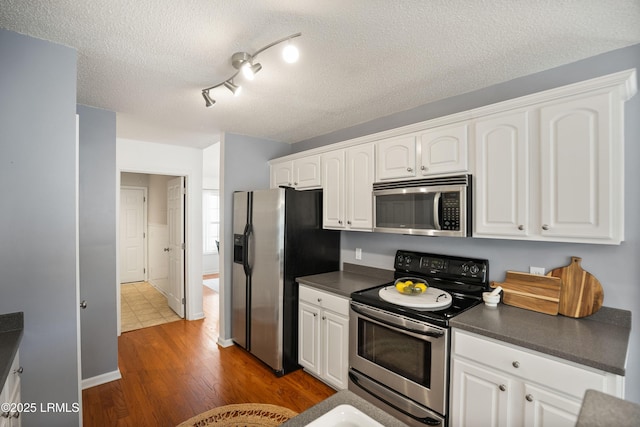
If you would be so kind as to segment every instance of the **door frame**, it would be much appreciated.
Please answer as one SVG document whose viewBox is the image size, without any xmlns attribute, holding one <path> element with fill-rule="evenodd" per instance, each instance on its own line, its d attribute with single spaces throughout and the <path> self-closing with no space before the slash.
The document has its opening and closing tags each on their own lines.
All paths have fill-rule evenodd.
<svg viewBox="0 0 640 427">
<path fill-rule="evenodd" d="M 144 199 L 143 206 L 143 228 L 144 232 L 143 245 L 143 270 L 144 268 L 143 280 L 148 282 L 148 265 L 149 261 L 148 258 L 148 205 L 147 201 L 148 195 L 148 187 L 132 186 L 119 186 L 119 196 L 121 197 L 121 189 L 142 190 Z M 120 260 L 121 242 L 118 238 L 118 263 Z M 120 218 L 120 203 L 118 198 L 118 206 L 117 217 Z M 121 223 L 118 220 L 118 237 L 119 237 Z M 121 279 L 119 276 L 118 280 L 121 284 Z M 120 269 L 118 269 L 118 276 L 120 272 Z"/>
<path fill-rule="evenodd" d="M 125 168 L 118 166 L 116 173 L 116 187 L 119 192 L 122 173 L 132 173 L 152 175 L 181 176 L 185 178 L 185 220 L 185 320 L 196 320 L 204 318 L 204 313 L 202 309 L 202 289 L 201 258 L 198 264 L 198 252 L 194 245 L 202 246 L 201 216 L 194 221 L 189 216 L 190 212 L 201 212 L 201 203 L 194 199 L 197 195 L 191 193 L 195 191 L 201 191 L 200 187 L 194 190 L 192 186 L 197 184 L 197 180 L 194 181 L 194 173 L 187 170 L 167 170 L 136 168 Z M 121 336 L 121 297 L 120 270 L 120 246 L 119 233 L 116 237 L 116 275 L 117 279 L 115 284 L 116 292 L 116 302 L 117 336 Z M 120 199 L 116 197 L 116 226 L 119 231 L 120 224 Z M 192 230 L 192 224 L 201 226 L 196 231 Z"/>
</svg>

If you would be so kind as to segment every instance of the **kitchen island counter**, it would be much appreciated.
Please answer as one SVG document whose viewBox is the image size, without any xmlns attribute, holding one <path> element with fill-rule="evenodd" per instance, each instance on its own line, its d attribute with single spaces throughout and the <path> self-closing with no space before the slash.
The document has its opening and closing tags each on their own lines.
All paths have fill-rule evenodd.
<svg viewBox="0 0 640 427">
<path fill-rule="evenodd" d="M 393 280 L 393 271 L 344 263 L 343 270 L 313 275 L 299 277 L 295 280 L 300 284 L 310 286 L 325 291 L 349 298 L 353 292 L 385 284 Z"/>
<path fill-rule="evenodd" d="M 614 374 L 624 376 L 631 326 L 631 311 L 605 307 L 590 316 L 578 319 L 557 315 L 548 315 L 507 305 L 501 303 L 494 309 L 481 304 L 451 319 L 450 326 L 516 345 Z"/>
<path fill-rule="evenodd" d="M 347 390 L 342 390 L 284 423 L 282 427 L 300 427 L 305 426 L 334 408 L 342 404 L 347 404 L 356 408 L 362 412 L 380 423 L 386 427 L 407 427 L 407 425 L 351 392 Z"/>
<path fill-rule="evenodd" d="M 9 374 L 10 369 L 19 347 L 23 332 L 23 312 L 0 315 L 0 389 L 2 388 Z"/>
</svg>

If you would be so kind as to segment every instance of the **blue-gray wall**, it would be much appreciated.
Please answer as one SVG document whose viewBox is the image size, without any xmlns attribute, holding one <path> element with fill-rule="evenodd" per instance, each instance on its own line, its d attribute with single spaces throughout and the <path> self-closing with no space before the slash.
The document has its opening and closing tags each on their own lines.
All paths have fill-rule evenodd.
<svg viewBox="0 0 640 427">
<path fill-rule="evenodd" d="M 224 317 L 223 321 L 224 329 L 221 333 L 221 339 L 231 339 L 230 327 L 231 323 L 231 276 L 233 257 L 233 191 L 247 191 L 270 188 L 270 170 L 267 160 L 284 156 L 290 154 L 290 145 L 285 143 L 228 133 L 223 135 L 221 143 L 220 163 L 222 167 L 220 184 L 221 182 L 222 207 L 223 211 L 221 237 L 225 256 L 223 257 L 224 267 L 223 284 L 224 288 L 223 292 L 224 300 L 221 304 Z"/>
<path fill-rule="evenodd" d="M 116 113 L 109 111 L 80 105 L 76 108 L 79 116 L 79 244 L 80 300 L 87 300 L 87 308 L 81 311 L 81 339 L 82 379 L 89 379 L 97 376 L 116 372 L 118 368 L 116 285 L 116 136 Z"/>
<path fill-rule="evenodd" d="M 0 210 L 0 313 L 23 311 L 25 325 L 20 357 L 24 372 L 22 376 L 22 402 L 71 404 L 78 401 L 78 352 L 76 284 L 77 259 L 76 178 L 76 73 L 77 53 L 70 48 L 0 29 L 0 181 L 5 183 Z M 79 413 L 35 413 L 22 413 L 22 426 L 71 426 L 79 424 Z"/>
<path fill-rule="evenodd" d="M 394 250 L 405 249 L 485 257 L 489 259 L 491 280 L 503 281 L 506 270 L 528 271 L 529 266 L 540 266 L 549 269 L 569 264 L 570 256 L 583 257 L 582 266 L 600 280 L 604 289 L 604 305 L 632 311 L 632 329 L 626 379 L 627 399 L 640 403 L 640 262 L 640 192 L 637 185 L 640 177 L 640 94 L 625 104 L 625 241 L 619 246 L 512 241 L 507 240 L 439 238 L 352 232 L 342 232 L 342 261 L 392 269 Z M 640 45 L 635 45 L 546 71 L 534 74 L 476 91 L 429 104 L 336 132 L 294 144 L 292 151 L 297 152 L 457 112 L 632 68 L 640 69 Z M 355 260 L 355 248 L 362 248 L 362 261 Z"/>
</svg>

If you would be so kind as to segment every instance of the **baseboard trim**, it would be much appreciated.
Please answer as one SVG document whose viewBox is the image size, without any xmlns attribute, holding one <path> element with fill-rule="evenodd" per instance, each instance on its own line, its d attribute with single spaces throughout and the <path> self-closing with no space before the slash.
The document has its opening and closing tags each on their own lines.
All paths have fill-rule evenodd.
<svg viewBox="0 0 640 427">
<path fill-rule="evenodd" d="M 219 336 L 217 343 L 220 346 L 224 348 L 234 345 L 234 341 L 233 343 L 232 339 L 221 339 Z"/>
<path fill-rule="evenodd" d="M 82 390 L 103 384 L 113 381 L 118 380 L 122 378 L 121 372 L 117 368 L 117 370 L 82 380 Z"/>
</svg>

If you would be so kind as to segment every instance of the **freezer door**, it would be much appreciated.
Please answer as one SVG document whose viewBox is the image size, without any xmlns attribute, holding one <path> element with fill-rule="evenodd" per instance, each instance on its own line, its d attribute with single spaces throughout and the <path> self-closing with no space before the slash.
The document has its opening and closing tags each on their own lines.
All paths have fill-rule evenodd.
<svg viewBox="0 0 640 427">
<path fill-rule="evenodd" d="M 284 245 L 285 190 L 281 189 L 253 191 L 253 232 L 249 241 L 249 263 L 252 271 L 251 290 L 250 352 L 277 371 L 281 371 L 283 367 L 283 339 Z"/>
<path fill-rule="evenodd" d="M 247 291 L 248 282 L 244 266 L 244 258 L 246 242 L 244 236 L 248 217 L 249 199 L 250 193 L 246 192 L 237 192 L 233 194 L 233 223 L 234 245 L 234 261 L 232 264 L 232 291 L 231 295 L 232 305 L 231 334 L 233 341 L 244 348 L 248 348 L 247 321 L 248 310 Z"/>
</svg>

